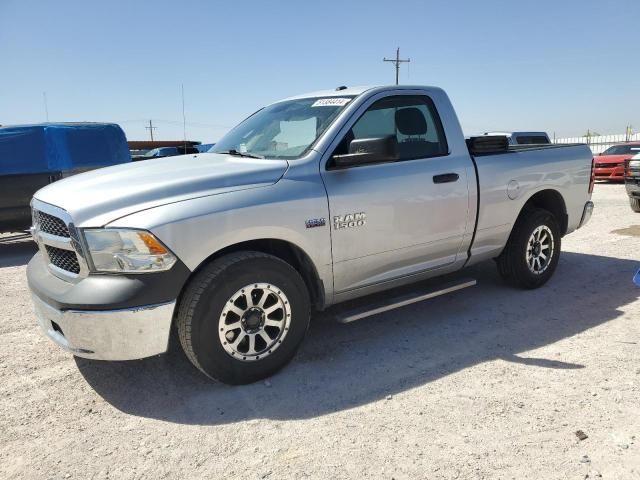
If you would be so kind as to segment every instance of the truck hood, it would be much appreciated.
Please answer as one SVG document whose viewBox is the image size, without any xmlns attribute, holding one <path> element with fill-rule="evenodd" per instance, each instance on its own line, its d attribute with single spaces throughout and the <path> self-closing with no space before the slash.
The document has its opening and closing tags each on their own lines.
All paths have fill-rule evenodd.
<svg viewBox="0 0 640 480">
<path fill-rule="evenodd" d="M 105 225 L 121 217 L 146 209 L 199 197 L 270 185 L 278 181 L 286 171 L 288 164 L 285 160 L 254 159 L 211 153 L 202 153 L 142 161 L 104 168 L 76 175 L 54 183 L 38 191 L 34 196 L 39 200 L 62 208 L 70 214 L 77 227 L 96 227 Z"/>
</svg>

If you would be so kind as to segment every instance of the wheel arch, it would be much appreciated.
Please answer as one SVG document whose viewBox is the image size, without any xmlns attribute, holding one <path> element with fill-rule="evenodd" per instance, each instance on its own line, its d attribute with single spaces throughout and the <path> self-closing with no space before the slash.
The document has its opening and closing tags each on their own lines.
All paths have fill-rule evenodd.
<svg viewBox="0 0 640 480">
<path fill-rule="evenodd" d="M 563 236 L 567 233 L 568 227 L 568 215 L 565 200 L 560 192 L 554 189 L 544 189 L 538 191 L 534 194 L 525 202 L 519 213 L 518 218 L 520 218 L 533 208 L 541 208 L 546 210 L 553 214 L 557 219 L 560 226 L 561 236 Z"/>
<path fill-rule="evenodd" d="M 301 248 L 293 243 L 285 240 L 274 238 L 262 238 L 249 240 L 228 245 L 215 252 L 201 262 L 192 272 L 182 289 L 178 302 L 179 305 L 183 293 L 194 276 L 206 265 L 225 255 L 239 251 L 256 251 L 272 255 L 284 261 L 293 267 L 302 276 L 308 291 L 313 307 L 318 310 L 322 310 L 326 304 L 324 284 L 311 257 Z"/>
</svg>

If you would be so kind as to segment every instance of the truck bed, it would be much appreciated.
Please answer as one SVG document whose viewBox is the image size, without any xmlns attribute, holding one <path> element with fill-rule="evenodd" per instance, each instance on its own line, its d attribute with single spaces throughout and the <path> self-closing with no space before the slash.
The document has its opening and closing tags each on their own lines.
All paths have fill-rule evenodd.
<svg viewBox="0 0 640 480">
<path fill-rule="evenodd" d="M 494 256 L 501 251 L 508 239 L 512 227 L 526 201 L 534 195 L 556 195 L 550 192 L 556 192 L 562 196 L 564 205 L 563 234 L 570 233 L 578 227 L 584 207 L 584 198 L 590 181 L 592 153 L 588 146 L 583 144 L 565 144 L 561 145 L 541 145 L 509 146 L 500 152 L 472 153 L 477 174 L 477 225 L 475 237 L 469 251 L 474 263 Z"/>
</svg>

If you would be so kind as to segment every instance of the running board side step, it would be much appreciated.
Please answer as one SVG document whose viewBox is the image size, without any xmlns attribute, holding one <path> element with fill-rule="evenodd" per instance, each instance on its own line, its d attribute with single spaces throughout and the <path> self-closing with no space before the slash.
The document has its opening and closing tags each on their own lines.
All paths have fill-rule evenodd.
<svg viewBox="0 0 640 480">
<path fill-rule="evenodd" d="M 371 316 L 395 309 L 460 290 L 477 284 L 476 279 L 466 279 L 456 282 L 443 285 L 436 289 L 424 293 L 424 291 L 411 294 L 407 294 L 391 298 L 386 302 L 369 303 L 360 308 L 352 308 L 336 312 L 334 316 L 335 320 L 340 323 L 349 323 Z"/>
</svg>

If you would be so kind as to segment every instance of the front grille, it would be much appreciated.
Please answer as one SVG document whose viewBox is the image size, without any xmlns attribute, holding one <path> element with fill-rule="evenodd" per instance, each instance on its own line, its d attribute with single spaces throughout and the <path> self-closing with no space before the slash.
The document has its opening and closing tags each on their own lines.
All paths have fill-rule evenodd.
<svg viewBox="0 0 640 480">
<path fill-rule="evenodd" d="M 595 166 L 595 168 L 612 168 L 616 167 L 616 164 L 597 163 L 596 163 Z"/>
<path fill-rule="evenodd" d="M 45 233 L 60 237 L 69 238 L 70 236 L 69 229 L 63 220 L 54 216 L 34 209 L 34 221 L 39 225 L 39 230 Z"/>
<path fill-rule="evenodd" d="M 80 267 L 76 253 L 74 251 L 66 250 L 51 246 L 45 244 L 45 248 L 51 264 L 63 270 L 76 274 L 80 274 Z"/>
</svg>

